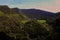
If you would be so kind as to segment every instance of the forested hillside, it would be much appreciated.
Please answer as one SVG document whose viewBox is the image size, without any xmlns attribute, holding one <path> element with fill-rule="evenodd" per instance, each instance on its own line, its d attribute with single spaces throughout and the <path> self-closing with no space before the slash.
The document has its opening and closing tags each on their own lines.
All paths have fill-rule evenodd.
<svg viewBox="0 0 60 40">
<path fill-rule="evenodd" d="M 59 30 L 60 30 L 60 16 L 57 16 L 57 15 L 60 15 L 60 14 L 54 14 L 52 13 L 50 14 L 50 12 L 45 12 L 45 11 L 42 11 L 40 10 L 40 12 L 39 12 L 39 10 L 36 10 L 33 13 L 32 10 L 29 11 L 29 10 L 27 11 L 25 10 L 25 13 L 24 10 L 21 10 L 21 9 L 18 10 L 18 9 L 16 10 L 16 9 L 9 8 L 8 6 L 4 5 L 4 6 L 0 6 L 0 40 L 60 40 L 59 36 L 60 37 L 59 35 L 60 35 L 60 31 Z M 41 17 L 43 17 L 46 16 L 45 19 Z M 47 15 L 49 15 L 49 17 L 47 18 Z M 37 19 L 37 16 L 39 17 L 39 19 Z M 48 19 L 48 18 L 52 18 L 52 20 L 51 19 Z M 47 14 L 44 14 L 44 12 Z M 33 18 L 30 17 L 33 16 Z M 38 13 L 36 11 L 38 11 Z M 40 18 L 39 16 L 41 16 Z M 29 13 L 29 16 L 28 13 Z M 39 13 L 41 13 L 39 14 Z M 40 15 L 40 14 L 42 14 Z M 36 13 L 35 12 L 36 12 Z M 43 13 L 42 12 L 43 12 Z M 35 13 L 35 14 L 34 14 Z M 36 15 L 37 14 L 37 15 Z M 41 15 L 42 15 L 42 16 Z M 35 17 L 36 17 L 36 18 Z M 41 19 L 40 19 L 41 18 Z M 48 19 L 48 20 L 47 19 Z"/>
</svg>

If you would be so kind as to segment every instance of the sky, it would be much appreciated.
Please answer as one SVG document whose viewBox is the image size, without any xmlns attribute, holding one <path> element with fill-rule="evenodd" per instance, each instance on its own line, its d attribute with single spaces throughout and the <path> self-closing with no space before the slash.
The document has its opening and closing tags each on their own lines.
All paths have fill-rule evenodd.
<svg viewBox="0 0 60 40">
<path fill-rule="evenodd" d="M 48 11 L 53 12 L 60 12 L 60 0 L 0 0 L 0 5 L 7 5 L 12 8 L 17 7 L 21 9 L 39 9 Z"/>
</svg>

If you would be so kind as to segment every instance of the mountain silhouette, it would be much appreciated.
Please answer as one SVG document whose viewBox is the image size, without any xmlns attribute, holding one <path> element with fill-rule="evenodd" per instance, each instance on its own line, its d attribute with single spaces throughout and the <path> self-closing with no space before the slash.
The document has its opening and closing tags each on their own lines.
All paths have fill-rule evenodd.
<svg viewBox="0 0 60 40">
<path fill-rule="evenodd" d="M 5 6 L 0 6 L 0 11 L 2 11 L 9 14 L 19 14 L 23 19 L 25 17 L 27 19 L 31 19 L 35 18 L 39 20 L 41 19 L 50 20 L 56 17 L 56 14 L 51 12 L 46 11 L 37 9 L 25 9 L 13 8 L 9 8 L 8 6 L 4 5 Z"/>
<path fill-rule="evenodd" d="M 39 19 L 37 20 L 42 19 L 46 19 L 47 20 L 48 19 L 55 18 L 56 14 L 55 16 L 55 13 L 50 12 L 42 10 L 34 9 L 23 9 L 13 8 L 13 10 L 18 11 L 16 12 L 20 11 L 24 12 L 22 13 L 24 14 L 31 19 L 34 18 Z"/>
</svg>

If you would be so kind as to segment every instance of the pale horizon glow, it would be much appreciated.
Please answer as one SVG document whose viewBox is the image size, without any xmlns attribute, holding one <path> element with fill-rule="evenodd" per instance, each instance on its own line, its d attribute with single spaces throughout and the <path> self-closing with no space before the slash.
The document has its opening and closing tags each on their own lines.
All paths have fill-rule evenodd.
<svg viewBox="0 0 60 40">
<path fill-rule="evenodd" d="M 52 12 L 60 12 L 60 0 L 0 0 L 0 5 L 7 5 L 12 8 L 16 7 L 22 9 L 31 9 L 31 8 L 44 10 Z"/>
</svg>

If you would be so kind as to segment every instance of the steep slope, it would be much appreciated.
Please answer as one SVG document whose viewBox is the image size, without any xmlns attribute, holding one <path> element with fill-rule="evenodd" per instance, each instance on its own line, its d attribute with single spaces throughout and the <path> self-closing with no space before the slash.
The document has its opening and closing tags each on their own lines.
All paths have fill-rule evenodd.
<svg viewBox="0 0 60 40">
<path fill-rule="evenodd" d="M 27 17 L 20 11 L 18 11 L 18 12 L 12 9 L 5 5 L 1 6 L 0 7 L 0 11 L 4 12 L 6 15 L 6 16 L 14 14 L 15 16 L 15 14 L 19 15 L 19 20 L 27 19 Z"/>
</svg>

